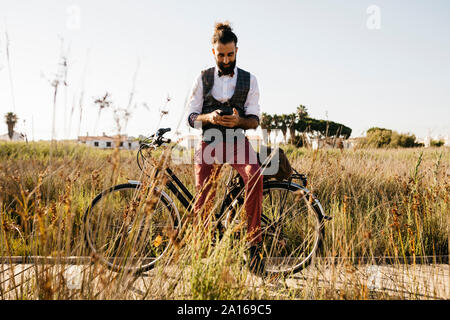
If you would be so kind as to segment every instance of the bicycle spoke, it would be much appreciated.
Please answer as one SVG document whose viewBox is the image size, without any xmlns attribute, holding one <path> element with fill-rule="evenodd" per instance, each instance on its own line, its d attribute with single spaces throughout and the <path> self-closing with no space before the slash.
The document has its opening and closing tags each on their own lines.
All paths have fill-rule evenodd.
<svg viewBox="0 0 450 320">
<path fill-rule="evenodd" d="M 154 195 L 146 196 L 142 195 L 146 191 L 134 185 L 124 185 L 124 186 L 103 194 L 93 205 L 86 219 L 88 244 L 95 253 L 110 267 L 114 269 L 124 269 L 137 270 L 141 268 L 151 267 L 155 261 L 159 259 L 167 249 L 170 243 L 169 231 L 174 229 L 175 221 L 174 217 L 175 212 L 169 202 L 163 199 L 159 192 Z M 158 196 L 157 201 L 149 201 L 147 197 Z"/>
<path fill-rule="evenodd" d="M 319 239 L 320 226 L 320 222 L 316 213 L 305 195 L 298 199 L 298 195 L 296 194 L 286 186 L 278 188 L 270 188 L 265 190 L 263 204 L 262 232 L 264 249 L 264 255 L 266 263 L 266 270 L 270 272 L 283 272 L 292 271 L 298 268 L 310 260 L 312 255 L 317 248 Z"/>
</svg>

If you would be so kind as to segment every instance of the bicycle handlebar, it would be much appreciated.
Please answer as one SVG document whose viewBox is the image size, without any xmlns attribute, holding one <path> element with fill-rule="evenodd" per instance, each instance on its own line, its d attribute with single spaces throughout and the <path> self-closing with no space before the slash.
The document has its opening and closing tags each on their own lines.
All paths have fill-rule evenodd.
<svg viewBox="0 0 450 320">
<path fill-rule="evenodd" d="M 171 131 L 171 128 L 162 128 L 158 129 L 156 133 L 149 136 L 149 138 L 152 138 L 156 136 L 159 137 L 161 137 L 166 133 Z"/>
<path fill-rule="evenodd" d="M 156 135 L 159 137 L 163 136 L 166 133 L 171 131 L 171 128 L 161 128 L 157 130 Z"/>
<path fill-rule="evenodd" d="M 160 146 L 164 143 L 170 143 L 172 139 L 167 139 L 163 138 L 164 134 L 171 131 L 171 128 L 161 128 L 156 131 L 156 133 L 151 135 L 143 140 L 140 140 L 140 148 L 146 148 L 154 146 Z"/>
</svg>

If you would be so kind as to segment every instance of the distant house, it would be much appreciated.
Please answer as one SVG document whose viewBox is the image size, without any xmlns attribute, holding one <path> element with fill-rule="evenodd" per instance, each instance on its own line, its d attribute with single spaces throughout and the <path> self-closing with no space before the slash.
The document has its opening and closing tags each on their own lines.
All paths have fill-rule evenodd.
<svg viewBox="0 0 450 320">
<path fill-rule="evenodd" d="M 314 149 L 334 149 L 332 148 L 341 149 L 351 149 L 355 148 L 358 143 L 362 138 L 359 137 L 346 139 L 340 138 L 335 139 L 331 137 L 318 139 L 305 136 L 306 140 L 306 143 Z M 187 149 L 195 149 L 198 143 L 201 139 L 201 134 L 188 134 L 181 138 L 178 143 L 181 146 Z M 260 146 L 268 144 L 264 140 L 260 131 L 256 131 L 251 134 L 246 134 L 247 138 L 255 151 L 258 151 Z M 272 130 L 270 137 L 270 142 L 273 144 L 284 144 L 284 139 L 281 130 Z M 289 131 L 288 134 L 289 137 Z"/>
<path fill-rule="evenodd" d="M 445 135 L 447 136 L 439 135 L 433 137 L 429 135 L 428 135 L 424 138 L 419 138 L 417 139 L 419 143 L 423 143 L 425 147 L 430 147 L 431 145 L 431 141 L 442 141 L 444 142 L 444 146 L 450 146 L 450 136 L 449 134 Z"/>
<path fill-rule="evenodd" d="M 189 150 L 191 149 L 195 149 L 202 138 L 201 135 L 197 134 L 188 134 L 181 138 L 178 144 L 183 147 Z M 262 143 L 262 139 L 260 136 L 256 135 L 247 136 L 247 137 L 254 150 L 257 150 L 258 148 Z"/>
<path fill-rule="evenodd" d="M 360 138 L 351 138 L 347 139 L 339 138 L 333 139 L 335 138 L 327 137 L 329 138 L 311 139 L 309 141 L 312 149 L 335 149 L 333 148 L 342 149 L 352 149 L 356 147 Z"/>
<path fill-rule="evenodd" d="M 350 138 L 342 140 L 343 145 L 344 149 L 352 149 L 356 147 L 361 141 L 361 140 L 365 138 L 361 137 L 356 137 L 354 138 Z"/>
<path fill-rule="evenodd" d="M 334 148 L 334 145 L 332 141 L 324 139 L 316 138 L 314 139 L 310 139 L 310 144 L 312 149 L 316 150 L 317 149 L 330 149 Z M 336 146 L 337 148 L 337 143 Z"/>
<path fill-rule="evenodd" d="M 119 150 L 120 149 L 135 150 L 139 148 L 139 142 L 133 138 L 126 135 L 106 136 L 108 135 L 103 134 L 103 136 L 79 136 L 77 141 L 81 144 L 85 144 L 96 148 L 103 149 L 112 149 L 116 147 L 116 143 L 118 143 Z"/>
<path fill-rule="evenodd" d="M 14 130 L 12 139 L 11 140 L 8 134 L 8 133 L 1 135 L 0 136 L 0 141 L 24 141 L 26 140 L 26 136 L 23 134 L 15 131 Z"/>
</svg>

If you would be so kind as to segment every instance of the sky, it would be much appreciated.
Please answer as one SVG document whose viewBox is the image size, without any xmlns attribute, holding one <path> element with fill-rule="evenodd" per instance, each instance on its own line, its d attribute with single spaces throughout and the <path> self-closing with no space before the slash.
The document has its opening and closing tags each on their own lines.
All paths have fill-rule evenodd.
<svg viewBox="0 0 450 320">
<path fill-rule="evenodd" d="M 0 135 L 8 132 L 3 115 L 11 110 L 19 116 L 17 131 L 26 133 L 29 140 L 50 139 L 73 139 L 80 135 L 115 134 L 119 129 L 112 109 L 130 109 L 129 121 L 119 123 L 121 132 L 133 136 L 148 135 L 160 127 L 171 127 L 187 133 L 185 104 L 194 81 L 200 71 L 216 64 L 210 48 L 214 22 L 229 20 L 238 38 L 237 66 L 254 74 L 259 82 L 261 111 L 271 114 L 294 113 L 298 105 L 305 105 L 311 117 L 339 122 L 353 129 L 352 137 L 362 136 L 368 128 L 376 126 L 424 137 L 450 134 L 450 2 L 446 0 L 405 0 L 237 1 L 186 1 L 156 0 L 104 1 L 60 0 L 20 1 L 0 0 Z M 61 79 L 61 56 L 67 59 L 66 85 L 60 82 L 54 104 L 55 87 L 51 85 L 55 79 Z M 112 107 L 100 110 L 94 101 L 107 93 L 111 95 Z M 167 110 L 168 114 L 162 117 L 160 110 Z"/>
</svg>

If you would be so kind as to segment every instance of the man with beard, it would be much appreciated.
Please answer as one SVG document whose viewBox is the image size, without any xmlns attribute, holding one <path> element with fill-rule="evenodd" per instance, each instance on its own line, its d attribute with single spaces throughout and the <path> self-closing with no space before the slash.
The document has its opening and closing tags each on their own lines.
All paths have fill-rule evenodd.
<svg viewBox="0 0 450 320">
<path fill-rule="evenodd" d="M 247 228 L 250 245 L 250 269 L 258 273 L 263 270 L 264 266 L 261 257 L 261 237 L 260 233 L 263 185 L 260 167 L 258 163 L 256 154 L 245 135 L 244 130 L 257 128 L 259 124 L 260 114 L 258 83 L 255 76 L 246 71 L 236 67 L 237 39 L 229 23 L 216 23 L 212 43 L 212 52 L 215 58 L 216 66 L 202 71 L 194 83 L 188 104 L 188 122 L 191 127 L 202 128 L 202 140 L 195 152 L 195 176 L 196 188 L 199 195 L 194 206 L 195 215 L 205 218 L 210 213 L 212 201 L 215 195 L 215 189 L 211 189 L 211 185 L 217 177 L 223 163 L 229 163 L 241 176 L 245 183 L 245 210 L 247 217 Z"/>
</svg>

